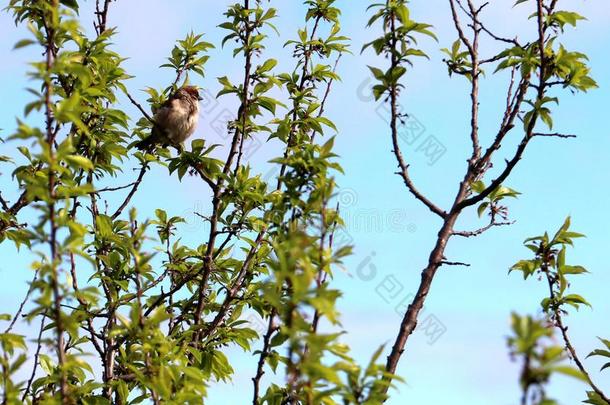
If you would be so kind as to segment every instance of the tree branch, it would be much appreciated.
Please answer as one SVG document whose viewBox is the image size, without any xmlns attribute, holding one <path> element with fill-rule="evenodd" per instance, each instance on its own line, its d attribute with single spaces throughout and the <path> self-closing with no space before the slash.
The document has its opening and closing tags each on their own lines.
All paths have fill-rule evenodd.
<svg viewBox="0 0 610 405">
<path fill-rule="evenodd" d="M 393 150 L 395 155 L 400 169 L 398 173 L 402 178 L 409 192 L 417 199 L 425 205 L 428 209 L 442 218 L 446 217 L 447 213 L 432 202 L 418 190 L 412 180 L 408 171 L 409 167 L 405 162 L 398 141 L 398 134 L 396 122 L 391 123 Z"/>
<path fill-rule="evenodd" d="M 260 381 L 264 373 L 264 366 L 266 358 L 268 357 L 271 346 L 271 339 L 273 335 L 279 328 L 274 325 L 274 319 L 277 314 L 275 308 L 271 312 L 269 316 L 269 320 L 267 330 L 264 336 L 263 341 L 263 346 L 260 352 L 259 359 L 257 365 L 257 371 L 254 377 L 252 378 L 254 390 L 253 395 L 253 405 L 259 405 L 259 401 Z"/>
<path fill-rule="evenodd" d="M 453 21 L 459 37 L 462 43 L 466 46 L 472 59 L 475 52 L 473 46 L 470 41 L 466 36 L 461 25 L 458 13 L 456 7 L 455 8 L 456 1 L 461 8 L 462 6 L 459 0 L 449 0 L 452 16 Z"/>
<path fill-rule="evenodd" d="M 133 105 L 142 113 L 144 117 L 154 125 L 155 125 L 155 121 L 153 119 L 139 103 L 131 96 L 129 92 L 125 89 L 124 93 L 128 98 Z"/>
<path fill-rule="evenodd" d="M 2 194 L 0 190 L 0 204 L 3 210 L 5 211 L 9 211 L 10 209 L 10 208 L 7 201 L 2 197 Z"/>
<path fill-rule="evenodd" d="M 100 6 L 100 0 L 96 0 L 96 9 L 95 13 L 97 18 L 97 23 L 94 22 L 94 26 L 99 37 L 102 33 L 106 30 L 107 16 L 109 8 L 110 0 L 103 0 L 103 6 Z"/>
<path fill-rule="evenodd" d="M 55 141 L 58 130 L 54 130 L 52 69 L 55 63 L 55 27 L 47 23 L 47 18 L 55 25 L 54 18 L 48 16 L 59 12 L 59 0 L 52 0 L 51 7 L 43 17 L 46 33 L 45 52 L 46 56 L 45 67 L 46 76 L 44 80 L 44 96 L 46 131 L 46 143 L 49 149 L 48 188 L 49 199 L 47 203 L 49 228 L 50 270 L 51 287 L 53 299 L 53 317 L 57 337 L 56 348 L 60 378 L 59 385 L 61 402 L 66 405 L 69 401 L 68 396 L 68 385 L 67 374 L 64 368 L 66 361 L 66 351 L 64 343 L 64 327 L 62 317 L 61 302 L 62 298 L 59 283 L 59 273 L 58 264 L 62 260 L 58 250 L 57 237 L 58 225 L 56 221 L 56 183 L 58 179 L 52 166 L 56 163 Z"/>
<path fill-rule="evenodd" d="M 36 342 L 37 342 L 36 351 L 34 357 L 34 363 L 30 377 L 27 382 L 22 398 L 22 402 L 26 403 L 26 399 L 29 392 L 32 384 L 34 380 L 39 362 L 39 359 L 42 346 L 42 335 L 45 328 L 45 324 L 46 314 L 42 313 L 42 317 Z"/>
<path fill-rule="evenodd" d="M 244 50 L 245 58 L 243 89 L 241 104 L 238 110 L 238 119 L 243 124 L 241 129 L 237 126 L 231 143 L 230 150 L 223 168 L 223 176 L 219 176 L 214 191 L 212 201 L 212 214 L 210 222 L 210 228 L 203 267 L 203 274 L 198 289 L 197 305 L 194 316 L 194 322 L 196 326 L 200 323 L 204 305 L 205 291 L 207 287 L 210 274 L 213 268 L 213 256 L 217 234 L 217 230 L 224 178 L 229 174 L 234 158 L 238 151 L 240 136 L 244 135 L 240 132 L 245 130 L 245 123 L 247 122 L 250 84 L 252 66 L 251 61 L 253 50 L 248 48 L 249 40 L 251 36 L 253 27 L 249 22 L 245 24 Z M 193 334 L 193 342 L 200 340 L 201 329 L 198 332 Z M 249 0 L 244 0 L 243 9 L 249 9 Z"/>
<path fill-rule="evenodd" d="M 127 206 L 132 198 L 134 196 L 143 180 L 144 175 L 148 169 L 148 163 L 142 163 L 142 165 L 136 181 L 132 183 L 132 187 L 130 191 L 123 202 L 117 209 L 111 217 L 113 220 L 119 217 L 122 212 Z"/>
<path fill-rule="evenodd" d="M 17 320 L 23 311 L 23 309 L 29 298 L 29 297 L 34 289 L 34 284 L 38 278 L 39 270 L 36 270 L 29 287 L 27 292 L 20 304 L 17 311 L 12 319 L 12 321 L 4 332 L 5 334 L 10 332 L 14 326 Z"/>
<path fill-rule="evenodd" d="M 554 137 L 566 139 L 573 138 L 577 138 L 577 135 L 571 134 L 551 133 L 533 133 L 532 136 L 535 137 Z"/>
<path fill-rule="evenodd" d="M 574 361 L 578 368 L 586 379 L 590 387 L 605 401 L 610 405 L 610 400 L 600 388 L 595 384 L 578 355 L 572 343 L 568 334 L 568 327 L 564 325 L 561 309 L 556 305 L 552 307 L 553 314 L 553 318 L 555 322 L 555 326 L 560 330 L 565 347 Z M 547 263 L 543 263 L 541 268 L 546 277 L 549 289 L 549 297 L 552 303 L 556 301 L 556 295 L 554 289 L 554 280 Z"/>
<path fill-rule="evenodd" d="M 467 263 L 463 262 L 459 262 L 443 260 L 443 261 L 440 262 L 440 265 L 456 266 L 471 267 L 471 265 Z"/>
<path fill-rule="evenodd" d="M 242 288 L 246 275 L 249 273 L 253 259 L 256 255 L 258 248 L 262 242 L 265 231 L 263 229 L 259 234 L 254 244 L 251 248 L 246 258 L 243 263 L 239 272 L 231 288 L 227 292 L 225 299 L 220 309 L 208 328 L 206 329 L 205 336 L 209 339 L 214 332 L 223 320 L 229 310 L 229 306 L 237 295 L 238 291 Z"/>
<path fill-rule="evenodd" d="M 444 217 L 444 221 L 440 230 L 434 247 L 430 253 L 427 266 L 423 269 L 419 286 L 416 295 L 404 315 L 395 342 L 387 359 L 386 371 L 390 376 L 383 378 L 389 382 L 396 371 L 399 360 L 403 353 L 408 339 L 415 329 L 417 325 L 418 316 L 428 295 L 434 278 L 439 266 L 445 262 L 444 253 L 448 241 L 454 233 L 453 229 L 457 219 L 465 207 L 472 205 L 486 197 L 494 190 L 507 178 L 521 158 L 531 137 L 540 114 L 534 113 L 525 132 L 524 138 L 519 145 L 513 158 L 508 162 L 507 167 L 492 183 L 484 192 L 474 197 L 469 198 L 471 183 L 481 177 L 490 166 L 493 153 L 498 150 L 503 139 L 513 127 L 513 123 L 519 112 L 519 108 L 523 101 L 528 88 L 529 76 L 525 76 L 522 80 L 520 87 L 514 98 L 514 103 L 508 106 L 500 131 L 483 157 L 470 164 L 460 185 L 451 210 Z M 473 59 L 475 50 L 463 33 L 457 14 L 454 0 L 449 0 L 457 30 L 461 40 L 466 44 Z M 546 59 L 540 50 L 541 65 L 540 70 L 540 83 L 537 100 L 541 100 L 544 96 L 545 85 Z M 395 46 L 390 52 L 394 65 L 396 58 L 395 54 L 396 37 L 394 23 L 396 17 L 393 16 L 391 26 L 393 40 L 391 46 Z M 395 89 L 391 92 L 392 114 L 394 121 L 397 115 Z M 541 22 L 542 14 L 538 18 L 540 42 L 544 45 L 544 28 Z M 472 26 L 476 31 L 476 23 Z M 545 47 L 540 45 L 541 50 Z"/>
</svg>

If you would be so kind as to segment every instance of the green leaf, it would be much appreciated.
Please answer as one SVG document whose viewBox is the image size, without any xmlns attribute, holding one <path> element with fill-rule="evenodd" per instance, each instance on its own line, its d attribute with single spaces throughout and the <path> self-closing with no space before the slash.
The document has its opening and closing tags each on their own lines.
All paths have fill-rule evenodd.
<svg viewBox="0 0 610 405">
<path fill-rule="evenodd" d="M 410 21 L 409 14 L 409 9 L 403 4 L 401 4 L 396 7 L 396 13 L 401 23 L 405 24 L 409 22 Z"/>
<path fill-rule="evenodd" d="M 369 66 L 368 67 L 373 74 L 375 78 L 379 80 L 383 80 L 385 77 L 385 73 L 380 69 L 375 67 Z"/>
<path fill-rule="evenodd" d="M 484 202 L 480 204 L 477 209 L 478 216 L 480 217 L 483 215 L 487 208 L 489 204 L 489 202 Z"/>
<path fill-rule="evenodd" d="M 475 192 L 479 194 L 483 192 L 485 189 L 486 188 L 484 182 L 479 180 L 480 181 L 473 182 L 471 185 L 471 189 Z"/>
<path fill-rule="evenodd" d="M 576 308 L 578 308 L 580 304 L 585 305 L 591 307 L 591 304 L 583 297 L 577 294 L 570 294 L 563 297 L 562 297 L 561 301 L 573 306 Z"/>
<path fill-rule="evenodd" d="M 77 0 L 60 0 L 60 2 L 61 4 L 70 8 L 78 12 L 79 6 Z"/>
<path fill-rule="evenodd" d="M 268 59 L 261 65 L 257 68 L 257 73 L 260 74 L 264 73 L 274 68 L 277 64 L 277 60 L 273 59 Z"/>
<path fill-rule="evenodd" d="M 30 39 L 23 39 L 19 41 L 14 45 L 13 49 L 18 49 L 29 46 L 30 45 L 35 43 L 35 41 Z"/>
<path fill-rule="evenodd" d="M 608 404 L 600 395 L 593 391 L 589 391 L 587 392 L 588 398 L 588 400 L 582 402 L 594 405 L 608 405 Z"/>
<path fill-rule="evenodd" d="M 570 366 L 555 366 L 550 369 L 553 371 L 567 376 L 572 377 L 581 381 L 586 382 L 588 381 L 587 377 L 578 369 Z"/>
<path fill-rule="evenodd" d="M 110 237 L 113 233 L 112 226 L 112 220 L 108 215 L 99 214 L 96 219 L 96 225 L 98 233 L 102 238 Z"/>
<path fill-rule="evenodd" d="M 78 168 L 82 168 L 86 170 L 94 170 L 94 166 L 92 162 L 87 158 L 83 156 L 75 155 L 70 155 L 65 158 L 68 163 Z"/>
</svg>

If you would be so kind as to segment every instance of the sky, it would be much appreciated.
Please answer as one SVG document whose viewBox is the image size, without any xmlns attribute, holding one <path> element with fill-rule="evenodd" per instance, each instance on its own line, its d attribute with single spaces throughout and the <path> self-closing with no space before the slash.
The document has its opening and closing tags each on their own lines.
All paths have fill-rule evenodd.
<svg viewBox="0 0 610 405">
<path fill-rule="evenodd" d="M 571 313 L 568 319 L 575 346 L 583 355 L 598 347 L 597 336 L 610 338 L 608 287 L 610 283 L 610 269 L 605 256 L 609 243 L 610 166 L 607 106 L 610 100 L 610 3 L 598 0 L 559 1 L 559 7 L 574 9 L 589 19 L 565 34 L 566 47 L 586 53 L 600 88 L 584 95 L 558 92 L 562 102 L 554 109 L 555 131 L 579 135 L 576 140 L 536 139 L 506 185 L 522 193 L 518 199 L 508 202 L 513 226 L 494 229 L 475 239 L 451 239 L 446 255 L 452 261 L 468 262 L 471 267 L 443 267 L 437 274 L 421 320 L 426 327 L 413 335 L 397 372 L 407 380 L 387 403 L 396 405 L 408 403 L 444 405 L 510 405 L 519 402 L 518 365 L 510 360 L 506 346 L 511 311 L 534 314 L 545 293 L 544 285 L 507 272 L 511 265 L 529 254 L 522 244 L 524 238 L 555 230 L 567 216 L 572 216 L 574 230 L 587 234 L 569 253 L 568 261 L 586 266 L 592 273 L 573 282 L 572 290 L 585 294 L 594 307 Z M 340 238 L 354 245 L 354 252 L 333 280 L 345 295 L 339 303 L 345 335 L 343 340 L 352 347 L 354 356 L 364 364 L 377 346 L 392 344 L 401 319 L 397 312 L 415 290 L 441 222 L 407 192 L 396 172 L 384 106 L 374 101 L 370 94 L 371 79 L 367 65 L 382 66 L 387 62 L 371 53 L 360 54 L 361 45 L 371 39 L 375 32 L 365 29 L 367 1 L 339 0 L 344 33 L 352 38 L 353 55 L 344 55 L 337 70 L 343 81 L 335 84 L 325 111 L 338 127 L 336 149 L 346 174 L 338 177 L 338 197 L 348 226 Z M 447 1 L 412 1 L 412 18 L 433 24 L 440 41 L 425 40 L 421 43 L 431 60 L 419 60 L 407 75 L 406 90 L 400 100 L 403 110 L 412 116 L 401 145 L 417 186 L 439 205 L 448 208 L 464 172 L 469 151 L 469 123 L 468 84 L 462 78 L 449 78 L 439 48 L 449 47 L 456 37 Z M 113 49 L 128 58 L 124 65 L 134 77 L 127 86 L 142 103 L 147 97 L 140 90 L 148 86 L 162 88 L 171 81 L 172 72 L 159 69 L 176 40 L 191 31 L 206 34 L 206 40 L 217 44 L 224 34 L 217 28 L 230 1 L 208 0 L 120 0 L 110 6 L 109 25 L 119 27 Z M 163 170 L 153 170 L 132 202 L 143 215 L 151 215 L 155 207 L 189 218 L 184 237 L 186 242 L 200 241 L 206 227 L 192 212 L 209 210 L 209 193 L 203 183 L 187 178 L 178 182 Z M 28 35 L 24 27 L 16 28 L 5 11 L 0 16 L 0 127 L 5 135 L 15 129 L 15 117 L 23 117 L 23 107 L 29 100 L 26 62 L 40 58 L 38 49 L 12 50 L 14 43 Z M 28 265 L 33 259 L 5 245 L 0 246 L 0 307 L 14 312 L 32 275 Z M 304 8 L 299 1 L 274 0 L 270 3 L 278 9 L 280 38 L 270 33 L 267 57 L 280 59 L 279 71 L 291 69 L 290 50 L 280 46 L 304 24 Z M 499 34 L 527 39 L 531 33 L 527 6 L 512 8 L 512 0 L 494 0 L 482 15 L 486 24 Z M 489 143 L 500 118 L 508 75 L 487 73 L 481 87 L 481 130 L 483 141 Z M 231 350 L 231 360 L 239 365 L 233 382 L 211 388 L 209 404 L 241 404 L 249 399 L 254 362 L 236 350 Z M 230 48 L 211 50 L 205 78 L 192 81 L 215 95 L 220 87 L 215 77 L 226 75 L 237 81 L 241 76 L 242 60 L 232 58 Z M 227 146 L 218 125 L 226 111 L 235 110 L 235 99 L 206 99 L 201 123 L 195 136 Z M 559 376 L 552 381 L 548 393 L 568 405 L 584 399 L 585 385 Z M 267 173 L 274 150 L 252 144 L 248 156 L 250 164 L 260 173 Z M 610 376 L 596 373 L 601 364 L 592 358 L 586 362 L 599 386 L 610 390 Z M 474 229 L 484 223 L 470 212 L 458 223 L 459 229 Z M 93 1 L 85 2 L 81 11 L 83 23 L 90 33 Z M 0 187 L 4 192 L 9 186 L 10 169 L 1 168 Z M 121 181 L 132 178 L 137 164 L 131 161 Z M 481 50 L 490 56 L 497 48 L 485 42 Z M 509 138 L 505 146 L 512 151 L 518 135 Z M 438 153 L 429 157 L 425 152 L 431 143 Z M 138 112 L 125 103 L 125 109 L 137 118 Z M 11 144 L 0 146 L 0 154 L 7 154 Z M 496 170 L 504 164 L 499 158 Z"/>
</svg>

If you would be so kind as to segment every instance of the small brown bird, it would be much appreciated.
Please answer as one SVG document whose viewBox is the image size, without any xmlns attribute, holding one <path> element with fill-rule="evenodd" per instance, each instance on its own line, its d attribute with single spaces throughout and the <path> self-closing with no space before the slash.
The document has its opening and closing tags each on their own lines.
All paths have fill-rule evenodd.
<svg viewBox="0 0 610 405">
<path fill-rule="evenodd" d="M 150 136 L 136 143 L 135 146 L 141 150 L 148 150 L 152 145 L 174 146 L 181 149 L 182 143 L 192 135 L 197 127 L 199 115 L 199 106 L 198 102 L 202 99 L 196 86 L 184 86 L 171 95 L 167 101 L 154 112 L 153 119 L 155 123 Z"/>
</svg>

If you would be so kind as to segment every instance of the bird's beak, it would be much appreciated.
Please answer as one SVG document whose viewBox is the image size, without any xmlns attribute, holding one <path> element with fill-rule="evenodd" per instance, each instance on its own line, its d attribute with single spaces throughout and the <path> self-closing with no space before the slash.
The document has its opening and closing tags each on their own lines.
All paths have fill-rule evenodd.
<svg viewBox="0 0 610 405">
<path fill-rule="evenodd" d="M 198 95 L 197 98 L 200 102 L 201 101 L 203 100 L 203 97 L 200 95 Z"/>
</svg>

